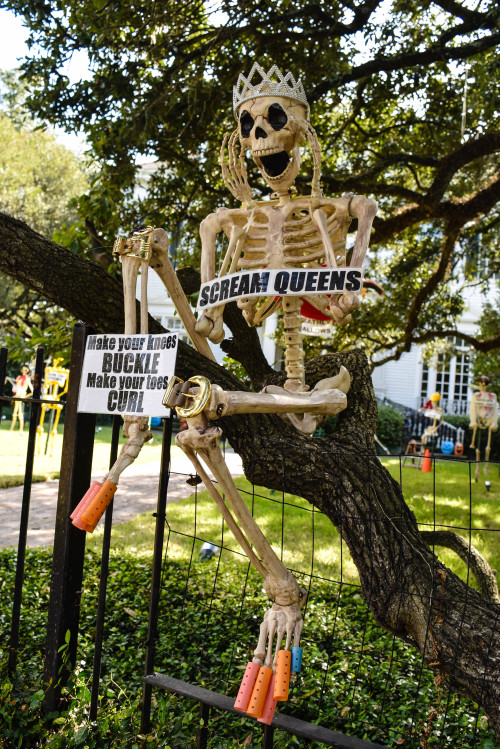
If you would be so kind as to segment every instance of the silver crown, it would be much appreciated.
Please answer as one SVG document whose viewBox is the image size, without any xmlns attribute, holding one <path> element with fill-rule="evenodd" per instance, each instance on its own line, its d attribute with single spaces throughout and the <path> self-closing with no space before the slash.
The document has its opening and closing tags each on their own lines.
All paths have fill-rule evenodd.
<svg viewBox="0 0 500 749">
<path fill-rule="evenodd" d="M 238 109 L 242 103 L 255 98 L 267 96 L 283 96 L 295 100 L 305 106 L 307 119 L 309 119 L 309 107 L 303 85 L 300 78 L 297 82 L 292 73 L 288 71 L 284 76 L 277 66 L 273 65 L 267 73 L 258 63 L 254 63 L 247 78 L 243 74 L 239 75 L 237 83 L 233 88 L 233 110 L 236 117 Z M 251 82 L 256 74 L 259 78 L 256 83 Z"/>
</svg>

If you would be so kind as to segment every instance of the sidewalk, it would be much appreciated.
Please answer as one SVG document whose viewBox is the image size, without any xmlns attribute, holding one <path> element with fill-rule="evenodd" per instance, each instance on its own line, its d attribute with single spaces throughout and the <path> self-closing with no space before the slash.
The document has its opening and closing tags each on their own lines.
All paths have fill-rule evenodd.
<svg viewBox="0 0 500 749">
<path fill-rule="evenodd" d="M 128 520 L 139 514 L 156 511 L 159 473 L 159 464 L 155 462 L 129 467 L 121 476 L 113 511 L 113 525 Z M 52 546 L 54 530 L 59 480 L 32 484 L 27 540 L 27 546 Z M 0 548 L 11 546 L 17 547 L 23 488 L 23 486 L 0 490 Z M 170 477 L 167 498 L 168 503 L 188 498 L 195 490 L 185 482 L 195 471 L 186 455 L 172 456 Z M 227 450 L 225 457 L 233 477 L 243 474 L 240 456 Z M 93 476 L 92 479 L 101 479 L 103 476 Z"/>
</svg>

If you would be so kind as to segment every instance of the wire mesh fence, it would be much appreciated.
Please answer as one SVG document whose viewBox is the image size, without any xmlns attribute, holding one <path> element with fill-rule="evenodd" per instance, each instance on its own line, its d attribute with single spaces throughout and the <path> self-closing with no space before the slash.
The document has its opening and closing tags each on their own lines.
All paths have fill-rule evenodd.
<svg viewBox="0 0 500 749">
<path fill-rule="evenodd" d="M 292 684 L 289 701 L 280 709 L 283 714 L 336 731 L 346 738 L 330 745 L 359 747 L 371 745 L 473 749 L 491 749 L 496 746 L 492 729 L 479 705 L 457 694 L 426 665 L 418 649 L 377 625 L 371 610 L 375 602 L 362 593 L 357 570 L 343 536 L 343 529 L 355 527 L 362 519 L 341 509 L 336 526 L 312 503 L 282 490 L 263 489 L 240 477 L 237 486 L 275 551 L 309 594 L 304 612 L 304 666 Z M 262 591 L 262 582 L 228 530 L 210 497 L 190 474 L 181 475 L 194 486 L 191 498 L 166 504 L 158 513 L 156 550 L 145 671 L 154 671 L 234 698 L 247 662 L 252 658 L 264 612 L 269 603 Z M 487 477 L 484 463 L 478 465 L 465 459 L 432 458 L 429 473 L 410 467 L 402 456 L 382 459 L 416 516 L 420 532 L 433 534 L 429 542 L 442 562 L 472 588 L 480 591 L 491 614 L 490 639 L 484 641 L 484 684 L 500 679 L 493 659 L 500 626 L 494 569 L 500 569 L 500 464 L 490 463 Z M 53 565 L 44 665 L 58 674 L 60 639 L 72 627 L 72 661 L 76 658 L 79 615 L 84 552 L 82 532 L 71 528 L 68 513 L 88 487 L 95 423 L 76 414 L 78 375 L 85 334 L 81 329 L 72 372 L 75 384 L 69 394 Z M 91 721 L 96 718 L 106 698 L 100 685 L 120 659 L 105 625 L 112 609 L 119 607 L 120 587 L 108 585 L 112 508 L 105 521 L 93 656 L 88 697 Z M 243 714 L 236 717 L 220 707 L 210 716 L 202 745 L 215 747 L 260 746 L 263 729 Z M 10 647 L 13 668 L 19 649 L 19 614 L 21 607 L 30 478 L 28 470 L 25 509 L 20 528 Z M 369 476 L 380 465 L 377 456 L 358 454 L 354 455 L 365 478 L 371 513 L 364 519 L 367 547 L 373 544 L 377 527 L 394 521 L 383 513 Z M 319 739 L 301 738 L 280 723 L 266 746 L 325 746 Z M 167 501 L 172 421 L 166 419 L 158 495 Z M 339 478 L 342 474 L 341 454 L 332 439 L 320 439 L 321 453 L 326 461 L 337 460 Z M 137 670 L 125 678 L 139 683 L 144 655 L 142 638 L 137 634 Z M 461 547 L 447 548 L 439 533 L 453 533 L 462 539 Z M 302 471 L 307 474 L 319 455 L 304 450 Z M 164 724 L 164 742 L 173 747 L 187 745 L 175 741 L 170 724 Z M 458 627 L 465 627 L 466 601 L 457 598 L 453 603 L 460 612 Z M 284 454 L 274 467 L 285 487 L 286 462 Z M 119 422 L 115 420 L 110 461 L 118 448 Z M 157 692 L 146 708 L 159 711 L 163 697 Z M 272 449 L 264 437 L 254 437 L 259 443 L 256 453 Z M 325 502 L 327 490 L 317 481 L 318 505 Z M 427 625 L 429 634 L 440 612 L 439 603 Z M 408 595 L 408 581 L 401 575 L 400 596 Z M 6 351 L 0 363 L 5 371 Z M 56 702 L 57 694 L 44 697 Z"/>
<path fill-rule="evenodd" d="M 357 572 L 342 535 L 322 512 L 299 497 L 254 486 L 243 477 L 235 483 L 279 557 L 308 592 L 302 640 L 305 665 L 293 682 L 288 703 L 283 703 L 282 712 L 363 740 L 388 746 L 473 748 L 494 746 L 492 732 L 478 704 L 452 691 L 425 663 L 416 647 L 379 627 L 363 597 Z M 154 667 L 157 672 L 235 697 L 247 662 L 252 658 L 267 601 L 260 578 L 240 550 L 203 487 L 197 486 L 192 497 L 181 505 L 167 505 L 161 586 L 157 615 L 157 637 Z M 437 556 L 469 585 L 479 587 L 470 565 L 471 549 L 477 548 L 494 569 L 499 553 L 499 530 L 498 493 L 491 488 L 500 485 L 499 464 L 490 464 L 490 490 L 480 481 L 474 482 L 475 465 L 463 460 L 433 458 L 431 472 L 414 471 L 404 466 L 402 456 L 384 460 L 389 471 L 399 483 L 422 531 L 453 531 L 464 539 L 465 551 L 460 555 L 431 541 Z M 227 740 L 258 746 L 262 733 L 251 718 L 220 715 L 211 725 L 208 746 L 221 746 Z M 371 523 L 387 522 L 374 500 Z M 290 735 L 275 738 L 274 746 L 292 746 Z M 498 618 L 498 604 L 491 600 L 491 619 Z M 358 456 L 360 462 L 368 466 L 374 455 Z M 408 593 L 405 580 L 401 578 L 401 595 Z M 355 523 L 358 518 L 344 517 L 341 522 Z M 324 450 L 332 449 L 325 439 Z"/>
</svg>

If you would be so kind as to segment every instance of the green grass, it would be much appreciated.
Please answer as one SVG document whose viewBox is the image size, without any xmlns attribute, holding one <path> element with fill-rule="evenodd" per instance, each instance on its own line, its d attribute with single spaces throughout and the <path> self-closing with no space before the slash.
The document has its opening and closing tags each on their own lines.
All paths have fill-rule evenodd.
<svg viewBox="0 0 500 749">
<path fill-rule="evenodd" d="M 415 513 L 422 529 L 452 528 L 468 539 L 470 525 L 472 543 L 495 570 L 500 570 L 500 480 L 495 480 L 498 466 L 490 466 L 491 492 L 486 492 L 483 476 L 477 484 L 473 481 L 469 492 L 469 465 L 449 461 L 436 464 L 435 476 L 404 465 L 400 474 L 399 459 L 385 459 L 384 464 L 399 483 L 400 477 L 406 502 Z M 347 548 L 331 522 L 319 512 L 311 512 L 311 505 L 303 499 L 286 494 L 274 493 L 266 489 L 254 487 L 243 477 L 235 481 L 249 507 L 253 507 L 254 515 L 277 554 L 281 554 L 282 530 L 283 523 L 283 561 L 289 568 L 331 579 L 357 583 L 358 575 Z M 200 490 L 182 503 L 172 503 L 167 506 L 167 524 L 170 531 L 169 556 L 173 559 L 184 560 L 190 551 L 191 535 L 198 537 L 196 551 L 205 540 L 221 546 L 223 529 L 225 548 L 239 550 L 239 546 L 221 518 L 208 492 Z M 144 514 L 115 527 L 113 531 L 113 554 L 121 554 L 132 548 L 136 554 L 150 554 L 155 521 L 151 514 Z M 467 580 L 467 566 L 451 551 L 438 547 L 436 552 L 442 561 L 464 580 Z M 88 540 L 88 547 L 96 551 L 100 547 L 102 526 Z M 470 584 L 476 588 L 475 580 L 471 577 Z M 313 534 L 315 552 L 313 557 Z M 242 564 L 245 558 L 239 557 Z"/>
<path fill-rule="evenodd" d="M 25 428 L 22 435 L 17 429 L 11 432 L 9 428 L 10 422 L 3 422 L 0 431 L 0 488 L 6 488 L 23 484 L 26 462 L 26 453 L 28 442 L 28 423 L 25 423 Z M 46 418 L 45 431 L 37 445 L 33 467 L 34 481 L 42 481 L 59 477 L 63 437 L 62 434 L 63 429 L 61 425 L 54 440 L 52 455 L 45 455 L 48 421 Z M 109 446 L 111 438 L 111 426 L 97 427 L 94 449 L 92 470 L 97 473 L 105 472 L 108 468 L 109 460 Z M 135 463 L 141 464 L 153 461 L 160 461 L 161 451 L 161 432 L 154 432 L 153 440 L 145 445 Z M 123 435 L 120 438 L 120 445 L 124 440 Z"/>
<path fill-rule="evenodd" d="M 305 666 L 286 707 L 286 712 L 307 720 L 319 714 L 319 722 L 343 733 L 395 747 L 420 749 L 423 732 L 433 709 L 428 748 L 492 749 L 496 747 L 487 723 L 470 701 L 437 689 L 416 651 L 376 626 L 357 588 L 357 572 L 333 525 L 299 498 L 254 488 L 243 477 L 236 482 L 276 552 L 280 555 L 283 523 L 283 561 L 295 571 L 302 584 L 311 585 L 304 630 Z M 197 728 L 196 705 L 155 691 L 150 734 L 139 733 L 140 701 L 155 519 L 147 513 L 113 528 L 99 721 L 95 727 L 88 726 L 86 716 L 91 676 L 102 525 L 87 540 L 78 665 L 65 693 L 66 709 L 47 718 L 41 715 L 43 644 L 50 578 L 50 551 L 28 550 L 21 638 L 20 669 L 10 681 L 0 672 L 0 746 L 11 747 L 144 749 L 147 745 L 176 749 L 193 746 Z M 249 566 L 206 492 L 200 491 L 187 500 L 167 505 L 167 557 L 164 568 L 156 668 L 164 673 L 234 695 L 246 662 L 254 648 L 265 605 L 259 576 Z M 495 569 L 500 569 L 499 533 L 500 505 L 498 466 L 490 466 L 491 492 L 486 492 L 483 477 L 469 489 L 469 466 L 461 463 L 436 463 L 436 475 L 401 466 L 398 459 L 383 459 L 391 474 L 402 481 L 404 495 L 422 527 L 459 527 L 466 538 L 471 527 L 472 541 Z M 211 749 L 260 746 L 261 736 L 251 720 L 215 713 L 212 724 Z M 10 606 L 16 555 L 7 549 L 0 553 L 0 623 L 5 631 L 10 620 Z M 109 429 L 99 433 L 96 449 L 97 470 L 105 471 L 108 459 Z M 204 539 L 225 547 L 222 554 L 202 564 L 196 560 Z M 438 548 L 439 557 L 466 580 L 466 567 L 453 553 Z M 275 748 L 307 745 L 277 732 Z M 143 451 L 141 460 L 159 460 L 160 437 L 156 445 Z M 0 645 L 0 661 L 5 665 L 5 637 Z M 313 520 L 315 553 L 312 559 Z"/>
<path fill-rule="evenodd" d="M 473 481 L 475 465 L 456 461 L 436 461 L 435 472 L 426 473 L 408 466 L 403 466 L 400 473 L 399 459 L 388 459 L 383 462 L 395 479 L 401 481 L 404 497 L 416 516 L 421 529 L 454 530 L 468 539 L 470 530 L 471 542 L 487 560 L 492 568 L 500 572 L 500 466 L 496 464 L 489 466 L 489 478 L 491 482 L 491 492 L 486 491 L 483 468 L 478 482 Z M 463 579 L 467 580 L 467 567 L 454 553 L 445 549 L 436 549 L 440 558 Z"/>
</svg>

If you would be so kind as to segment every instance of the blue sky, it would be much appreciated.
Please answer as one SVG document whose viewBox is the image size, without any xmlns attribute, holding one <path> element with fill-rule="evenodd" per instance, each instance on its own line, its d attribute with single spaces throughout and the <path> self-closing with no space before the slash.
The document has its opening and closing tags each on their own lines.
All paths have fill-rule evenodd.
<svg viewBox="0 0 500 749">
<path fill-rule="evenodd" d="M 28 50 L 25 41 L 28 35 L 27 29 L 23 27 L 23 23 L 21 18 L 15 16 L 12 12 L 5 10 L 0 10 L 0 69 L 10 69 L 19 66 L 18 58 L 22 57 Z"/>
<path fill-rule="evenodd" d="M 24 55 L 28 53 L 26 42 L 28 31 L 23 25 L 23 19 L 10 11 L 0 9 L 0 69 L 7 70 L 18 67 L 22 61 Z M 75 56 L 65 71 L 71 82 L 88 76 L 88 57 L 84 54 Z M 85 145 L 82 136 L 65 133 L 61 128 L 55 128 L 53 132 L 59 142 L 77 153 L 81 152 Z"/>
</svg>

